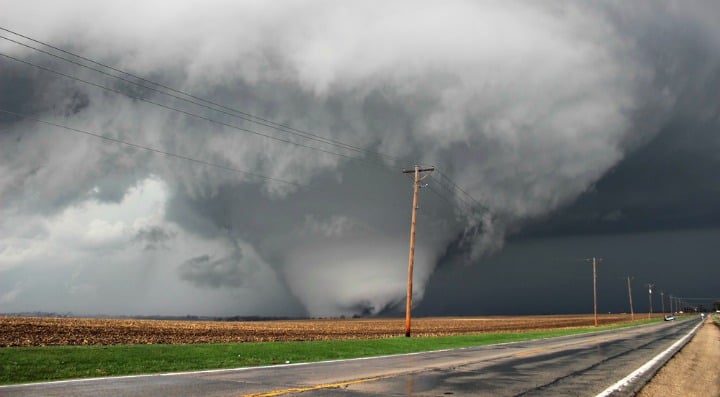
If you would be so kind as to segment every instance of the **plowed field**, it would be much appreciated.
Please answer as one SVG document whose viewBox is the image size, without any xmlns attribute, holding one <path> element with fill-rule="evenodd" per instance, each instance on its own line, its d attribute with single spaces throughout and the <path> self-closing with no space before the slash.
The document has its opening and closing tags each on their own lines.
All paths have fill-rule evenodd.
<svg viewBox="0 0 720 397">
<path fill-rule="evenodd" d="M 115 319 L 0 317 L 0 347 L 19 346 L 76 345 L 151 344 L 174 344 L 318 340 L 383 338 L 404 335 L 404 319 L 291 320 L 281 321 L 224 322 Z M 413 336 L 430 336 L 556 329 L 589 326 L 593 325 L 593 317 L 589 315 L 565 315 L 559 316 L 432 318 L 420 318 L 413 320 Z M 629 315 L 601 315 L 600 320 L 601 325 L 629 322 Z"/>
</svg>

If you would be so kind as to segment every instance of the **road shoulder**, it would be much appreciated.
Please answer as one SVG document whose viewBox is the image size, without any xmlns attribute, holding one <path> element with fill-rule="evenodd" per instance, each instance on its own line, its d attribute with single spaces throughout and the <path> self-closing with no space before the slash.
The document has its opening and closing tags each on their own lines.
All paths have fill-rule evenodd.
<svg viewBox="0 0 720 397">
<path fill-rule="evenodd" d="M 678 396 L 715 396 L 720 395 L 720 374 L 717 370 L 717 359 L 720 355 L 720 328 L 713 322 L 712 318 L 708 318 L 692 340 L 668 362 L 637 395 L 641 397 Z"/>
</svg>

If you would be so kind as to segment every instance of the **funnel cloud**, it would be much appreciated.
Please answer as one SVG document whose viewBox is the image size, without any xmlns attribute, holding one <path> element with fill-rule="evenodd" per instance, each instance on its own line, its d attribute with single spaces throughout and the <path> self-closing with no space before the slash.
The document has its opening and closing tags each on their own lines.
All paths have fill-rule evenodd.
<svg viewBox="0 0 720 397">
<path fill-rule="evenodd" d="M 417 164 L 438 166 L 421 191 L 415 270 L 415 297 L 427 314 L 476 314 L 480 311 L 522 312 L 524 306 L 512 302 L 499 309 L 461 306 L 462 291 L 480 288 L 506 295 L 509 302 L 517 295 L 494 287 L 483 273 L 500 278 L 510 275 L 553 274 L 548 257 L 536 260 L 533 271 L 507 264 L 525 262 L 512 251 L 530 243 L 527 252 L 543 252 L 527 240 L 698 228 L 688 217 L 660 218 L 651 208 L 673 208 L 681 215 L 688 206 L 682 194 L 654 197 L 663 205 L 644 207 L 648 192 L 695 191 L 711 179 L 681 177 L 702 158 L 712 165 L 718 124 L 720 76 L 720 11 L 714 2 L 654 2 L 651 6 L 613 2 L 550 1 L 452 2 L 395 1 L 391 3 L 308 1 L 280 2 L 166 2 L 157 0 L 103 5 L 90 1 L 4 3 L 0 26 L 224 106 L 353 147 L 330 145 L 192 104 L 60 60 L 0 38 L 0 58 L 0 110 L 0 140 L 0 312 L 43 311 L 114 314 L 329 316 L 388 313 L 404 304 L 412 183 L 399 171 Z M 245 172 L 233 172 L 95 138 L 39 122 L 35 118 Z M 41 69 L 50 69 L 112 89 L 106 90 Z M 699 216 L 705 229 L 719 226 L 712 216 Z M 667 170 L 651 184 L 645 169 Z M 34 46 L 39 45 L 3 30 L 0 35 Z M 443 281 L 465 285 L 444 293 Z M 558 302 L 556 311 L 583 310 Z M 650 167 L 667 163 L 673 157 L 676 167 Z"/>
</svg>

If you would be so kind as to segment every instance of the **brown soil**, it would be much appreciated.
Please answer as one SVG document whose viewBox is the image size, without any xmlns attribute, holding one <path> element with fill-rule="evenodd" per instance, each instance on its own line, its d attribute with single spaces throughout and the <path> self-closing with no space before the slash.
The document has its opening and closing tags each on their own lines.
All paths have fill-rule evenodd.
<svg viewBox="0 0 720 397">
<path fill-rule="evenodd" d="M 668 362 L 644 388 L 637 395 L 643 397 L 690 396 L 720 396 L 720 371 L 718 371 L 718 357 L 720 357 L 720 328 L 709 317 L 703 326 L 688 344 Z"/>
<path fill-rule="evenodd" d="M 404 319 L 360 319 L 232 322 L 113 319 L 61 318 L 0 317 L 0 347 L 18 346 L 73 345 L 151 344 L 221 343 L 230 342 L 296 341 L 341 339 L 383 338 L 404 335 Z M 429 336 L 556 329 L 590 326 L 594 323 L 592 315 L 550 316 L 437 318 L 419 318 L 412 321 L 413 336 Z M 600 315 L 601 325 L 629 322 L 629 315 Z"/>
</svg>

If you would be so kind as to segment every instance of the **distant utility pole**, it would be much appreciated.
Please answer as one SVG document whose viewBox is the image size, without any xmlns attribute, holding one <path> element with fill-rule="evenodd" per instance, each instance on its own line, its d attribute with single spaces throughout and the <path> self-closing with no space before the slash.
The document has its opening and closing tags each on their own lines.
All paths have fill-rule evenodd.
<svg viewBox="0 0 720 397">
<path fill-rule="evenodd" d="M 671 294 L 669 295 L 670 309 L 670 314 L 672 315 L 674 314 L 673 307 L 673 295 Z"/>
<path fill-rule="evenodd" d="M 663 315 L 665 314 L 664 301 L 664 291 L 661 290 L 660 292 L 661 300 L 661 306 L 663 314 Z"/>
<path fill-rule="evenodd" d="M 406 304 L 405 337 L 411 337 L 411 321 L 412 299 L 412 291 L 413 271 L 416 228 L 416 214 L 418 206 L 418 201 L 420 181 L 426 178 L 429 174 L 420 177 L 421 173 L 434 171 L 435 167 L 420 168 L 422 167 L 416 165 L 413 170 L 403 170 L 402 172 L 406 174 L 410 173 L 414 173 L 413 195 L 413 199 L 411 217 L 410 244 L 409 250 L 408 271 L 407 293 Z"/>
<path fill-rule="evenodd" d="M 647 284 L 649 293 L 649 309 L 648 318 L 652 318 L 651 317 L 653 311 L 652 300 L 652 287 L 655 285 L 653 284 Z"/>
<path fill-rule="evenodd" d="M 594 324 L 597 328 L 598 324 L 597 307 L 597 263 L 603 260 L 601 258 L 593 257 L 585 260 L 587 261 L 591 261 L 593 265 L 593 291 L 594 301 L 593 305 L 594 309 Z"/>
<path fill-rule="evenodd" d="M 630 276 L 627 276 L 627 284 L 629 300 L 631 316 L 631 320 L 635 321 L 634 320 L 634 313 L 632 297 L 631 282 L 631 280 L 634 278 Z"/>
</svg>

